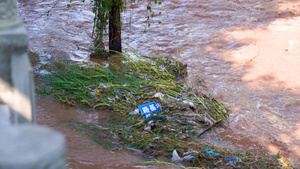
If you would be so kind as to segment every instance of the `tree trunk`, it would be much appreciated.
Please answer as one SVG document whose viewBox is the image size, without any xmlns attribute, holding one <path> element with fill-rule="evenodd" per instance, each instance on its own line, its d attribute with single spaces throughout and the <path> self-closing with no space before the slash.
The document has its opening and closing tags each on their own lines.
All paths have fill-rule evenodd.
<svg viewBox="0 0 300 169">
<path fill-rule="evenodd" d="M 110 12 L 109 13 L 109 47 L 110 53 L 117 53 L 113 51 L 121 52 L 120 53 L 122 52 L 121 39 L 121 24 L 120 15 L 122 7 L 122 0 L 112 0 L 112 8 Z"/>
</svg>

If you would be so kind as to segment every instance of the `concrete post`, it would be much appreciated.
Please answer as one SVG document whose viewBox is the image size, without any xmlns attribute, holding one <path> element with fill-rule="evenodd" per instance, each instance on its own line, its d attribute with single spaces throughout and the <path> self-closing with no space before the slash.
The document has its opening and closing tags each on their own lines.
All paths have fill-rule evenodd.
<svg viewBox="0 0 300 169">
<path fill-rule="evenodd" d="M 4 127 L 0 129 L 0 169 L 65 169 L 66 156 L 65 147 L 65 140 L 63 135 L 57 132 L 47 128 L 39 126 L 28 124 L 22 124 L 18 125 L 13 125 Z"/>
<path fill-rule="evenodd" d="M 35 123 L 33 74 L 29 59 L 27 53 L 27 34 L 22 22 L 17 15 L 17 0 L 0 0 L 0 169 L 65 169 L 66 154 L 65 151 L 65 140 L 63 135 L 50 129 L 32 124 Z M 17 125 L 10 125 L 12 124 L 19 124 Z"/>
<path fill-rule="evenodd" d="M 28 43 L 27 34 L 22 22 L 17 15 L 17 0 L 0 0 L 0 125 L 24 123 L 35 123 L 34 100 L 34 91 L 32 70 L 27 53 L 27 45 Z"/>
</svg>

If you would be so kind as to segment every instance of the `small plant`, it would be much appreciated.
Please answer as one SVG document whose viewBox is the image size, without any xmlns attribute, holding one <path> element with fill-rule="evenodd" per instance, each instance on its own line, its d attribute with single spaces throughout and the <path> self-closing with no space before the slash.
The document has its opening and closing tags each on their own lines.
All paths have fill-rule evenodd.
<svg viewBox="0 0 300 169">
<path fill-rule="evenodd" d="M 39 54 L 36 52 L 28 51 L 28 56 L 32 65 L 35 66 L 36 64 L 40 62 Z"/>
</svg>

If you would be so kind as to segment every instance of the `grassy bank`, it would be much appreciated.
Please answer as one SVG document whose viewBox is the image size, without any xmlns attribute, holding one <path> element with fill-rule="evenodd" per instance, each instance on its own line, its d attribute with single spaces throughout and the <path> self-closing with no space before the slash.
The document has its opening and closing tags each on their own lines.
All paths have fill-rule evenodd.
<svg viewBox="0 0 300 169">
<path fill-rule="evenodd" d="M 223 121 L 227 119 L 230 113 L 227 107 L 211 96 L 206 95 L 204 91 L 200 91 L 188 84 L 183 80 L 187 76 L 186 65 L 172 59 L 160 58 L 151 58 L 144 56 L 127 57 L 122 55 L 114 57 L 104 64 L 89 62 L 80 63 L 62 62 L 48 63 L 37 68 L 37 76 L 44 80 L 46 85 L 38 89 L 40 94 L 54 95 L 60 101 L 71 106 L 83 106 L 95 109 L 105 110 L 111 112 L 111 117 L 104 123 L 94 124 L 71 120 L 65 120 L 66 124 L 78 131 L 83 133 L 99 144 L 111 149 L 119 149 L 124 148 L 144 156 L 150 159 L 156 159 L 159 155 L 168 157 L 175 163 L 179 163 L 185 166 L 207 168 L 282 168 L 284 164 L 278 156 L 259 156 L 246 152 L 239 152 L 225 148 L 215 147 L 206 142 L 202 138 L 210 129 L 223 125 Z M 148 117 L 143 116 L 143 105 L 155 102 L 155 111 Z M 151 164 L 166 163 L 153 160 L 146 163 Z"/>
</svg>

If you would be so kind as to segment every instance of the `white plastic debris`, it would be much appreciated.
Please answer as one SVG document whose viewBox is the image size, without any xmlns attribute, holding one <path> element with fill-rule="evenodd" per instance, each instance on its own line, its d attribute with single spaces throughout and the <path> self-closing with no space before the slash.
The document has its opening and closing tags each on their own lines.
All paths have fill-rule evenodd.
<svg viewBox="0 0 300 169">
<path fill-rule="evenodd" d="M 177 149 L 175 149 L 172 154 L 172 155 L 171 161 L 174 162 L 178 162 L 183 160 L 182 157 L 181 159 L 176 150 Z"/>
<path fill-rule="evenodd" d="M 135 110 L 129 113 L 129 115 L 134 115 L 139 113 L 139 109 L 135 109 Z"/>
<path fill-rule="evenodd" d="M 198 153 L 197 151 L 190 149 L 186 152 L 182 154 L 184 155 L 182 156 L 185 156 Z"/>
<path fill-rule="evenodd" d="M 194 103 L 190 102 L 185 100 L 186 101 L 183 101 L 184 104 L 191 107 L 194 107 Z"/>
<path fill-rule="evenodd" d="M 159 93 L 155 93 L 155 94 L 151 96 L 154 97 L 158 98 L 163 99 L 165 96 L 166 95 L 160 92 L 157 92 Z"/>
</svg>

